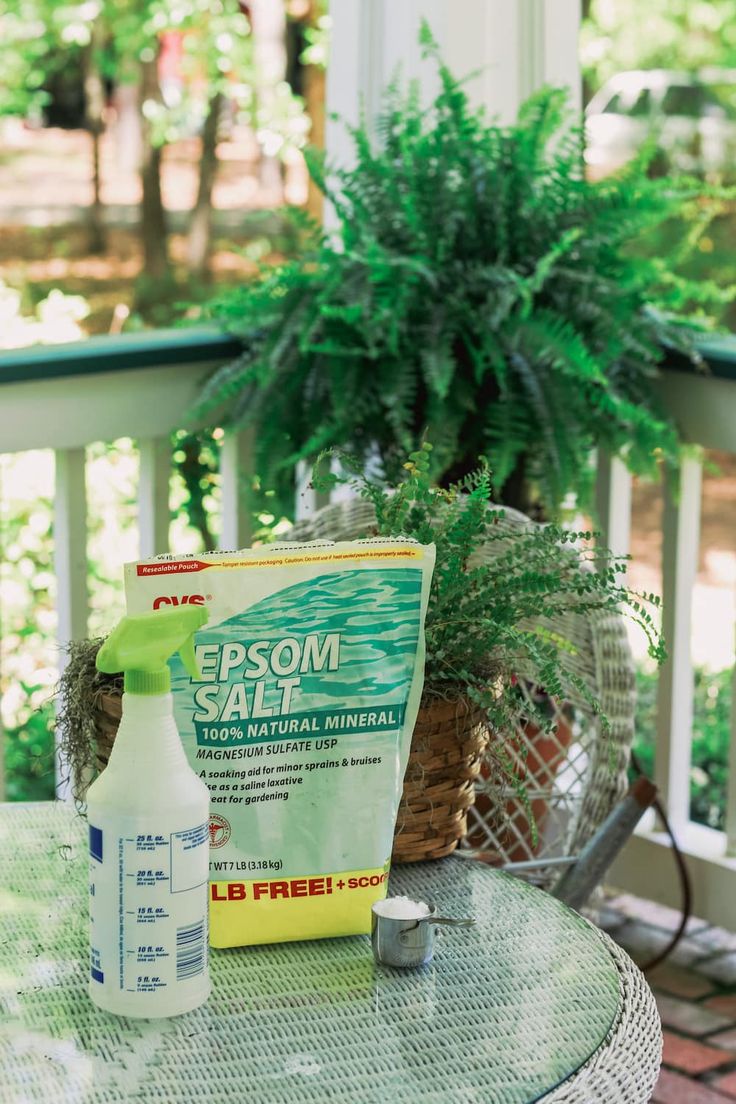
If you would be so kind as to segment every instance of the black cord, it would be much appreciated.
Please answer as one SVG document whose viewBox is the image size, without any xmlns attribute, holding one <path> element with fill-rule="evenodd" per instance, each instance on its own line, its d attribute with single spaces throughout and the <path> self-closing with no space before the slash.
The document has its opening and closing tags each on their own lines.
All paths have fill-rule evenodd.
<svg viewBox="0 0 736 1104">
<path fill-rule="evenodd" d="M 683 937 L 691 915 L 692 903 L 692 885 L 689 871 L 686 864 L 685 858 L 679 847 L 663 806 L 659 798 L 655 797 L 653 805 L 662 822 L 671 842 L 672 850 L 680 881 L 681 891 L 681 919 L 678 928 L 665 948 L 649 961 L 639 968 L 646 973 L 664 961 L 673 951 Z M 633 751 L 631 752 L 631 760 L 633 768 L 640 777 L 647 777 Z"/>
</svg>

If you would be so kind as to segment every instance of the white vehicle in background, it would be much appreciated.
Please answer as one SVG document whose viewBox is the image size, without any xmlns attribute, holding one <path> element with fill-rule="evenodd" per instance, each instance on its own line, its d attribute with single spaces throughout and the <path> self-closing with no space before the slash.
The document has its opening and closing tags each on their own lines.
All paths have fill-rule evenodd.
<svg viewBox="0 0 736 1104">
<path fill-rule="evenodd" d="M 613 77 L 593 96 L 586 110 L 586 162 L 590 177 L 597 178 L 615 171 L 630 160 L 651 135 L 657 142 L 657 167 L 667 171 L 690 173 L 705 176 L 736 173 L 736 70 L 711 68 L 691 73 L 672 70 L 648 70 L 623 72 Z"/>
</svg>

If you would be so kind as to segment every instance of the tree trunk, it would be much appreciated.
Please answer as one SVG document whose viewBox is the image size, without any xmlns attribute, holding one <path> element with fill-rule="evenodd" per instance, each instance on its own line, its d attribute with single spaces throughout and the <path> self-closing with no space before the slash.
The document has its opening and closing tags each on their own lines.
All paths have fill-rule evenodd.
<svg viewBox="0 0 736 1104">
<path fill-rule="evenodd" d="M 92 172 L 92 203 L 88 213 L 89 237 L 88 247 L 91 253 L 96 254 L 103 253 L 106 248 L 106 234 L 104 224 L 101 191 L 100 141 L 104 128 L 104 88 L 97 64 L 97 53 L 100 46 L 101 24 L 97 21 L 93 24 L 90 45 L 84 50 L 83 62 L 85 102 L 85 124 L 91 140 Z"/>
<path fill-rule="evenodd" d="M 142 139 L 141 174 L 142 196 L 140 225 L 144 259 L 144 275 L 150 279 L 158 279 L 170 276 L 167 235 L 167 220 L 162 198 L 161 173 L 163 146 L 154 142 L 152 122 L 143 114 L 142 119 Z M 153 100 L 158 102 L 162 100 L 157 71 L 157 59 L 141 62 L 141 103 Z"/>
<path fill-rule="evenodd" d="M 321 150 L 325 149 L 326 71 L 324 67 L 316 65 L 308 65 L 305 75 L 305 94 L 306 110 L 311 122 L 309 141 L 310 145 Z M 307 210 L 316 221 L 322 222 L 324 215 L 324 197 L 310 176 L 308 186 Z M 319 14 L 319 7 L 312 2 L 308 21 L 313 22 Z"/>
<path fill-rule="evenodd" d="M 218 92 L 214 94 L 210 101 L 203 129 L 201 155 L 197 197 L 191 215 L 187 246 L 187 258 L 191 274 L 202 278 L 206 276 L 212 233 L 212 193 L 217 170 L 217 142 L 218 128 L 223 100 L 222 94 Z"/>
</svg>

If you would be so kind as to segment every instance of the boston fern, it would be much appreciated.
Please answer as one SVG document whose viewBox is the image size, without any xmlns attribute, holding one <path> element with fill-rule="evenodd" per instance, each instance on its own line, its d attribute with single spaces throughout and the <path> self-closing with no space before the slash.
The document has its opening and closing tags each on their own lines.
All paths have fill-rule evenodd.
<svg viewBox="0 0 736 1104">
<path fill-rule="evenodd" d="M 303 253 L 214 301 L 213 314 L 244 340 L 244 354 L 212 375 L 201 395 L 200 412 L 224 408 L 231 423 L 257 423 L 257 469 L 265 485 L 279 487 L 282 505 L 291 500 L 293 463 L 314 458 L 324 446 L 345 446 L 358 455 L 379 457 L 387 478 L 395 477 L 401 458 L 427 434 L 435 443 L 432 474 L 444 484 L 467 474 L 480 454 L 488 459 L 500 501 L 528 510 L 536 505 L 553 517 L 570 490 L 585 498 L 593 446 L 621 456 L 637 472 L 653 472 L 659 459 L 677 463 L 678 433 L 660 407 L 652 384 L 667 345 L 695 358 L 692 329 L 682 326 L 685 309 L 717 294 L 716 288 L 692 285 L 675 275 L 685 244 L 691 243 L 713 213 L 701 183 L 648 178 L 644 156 L 613 178 L 590 182 L 584 176 L 581 132 L 566 127 L 565 93 L 547 88 L 530 98 L 513 126 L 491 125 L 437 58 L 442 87 L 429 111 L 422 107 L 415 88 L 405 95 L 392 85 L 372 138 L 365 124 L 353 130 L 354 167 L 328 171 L 315 153 L 309 158 L 310 173 L 340 219 L 335 236 L 311 229 Z M 633 245 L 688 209 L 694 215 L 683 238 L 653 260 Z M 424 48 L 436 58 L 436 49 L 425 27 Z"/>
<path fill-rule="evenodd" d="M 377 535 L 407 537 L 436 545 L 436 561 L 426 617 L 425 694 L 446 697 L 466 696 L 486 709 L 492 727 L 501 734 L 512 733 L 522 714 L 548 730 L 552 722 L 542 709 L 518 695 L 516 676 L 529 678 L 548 695 L 562 700 L 574 690 L 596 713 L 600 710 L 589 689 L 572 670 L 573 645 L 559 634 L 560 614 L 611 610 L 627 614 L 645 631 L 651 656 L 661 662 L 665 649 L 649 609 L 660 604 L 656 596 L 631 591 L 621 583 L 626 561 L 590 544 L 591 532 L 573 532 L 551 524 L 508 525 L 502 511 L 491 505 L 490 474 L 485 464 L 448 489 L 432 485 L 430 470 L 431 445 L 424 443 L 403 466 L 404 478 L 391 489 L 365 476 L 360 459 L 340 454 L 341 474 L 335 473 L 333 464 L 318 463 L 313 482 L 321 490 L 343 481 L 375 507 Z"/>
</svg>

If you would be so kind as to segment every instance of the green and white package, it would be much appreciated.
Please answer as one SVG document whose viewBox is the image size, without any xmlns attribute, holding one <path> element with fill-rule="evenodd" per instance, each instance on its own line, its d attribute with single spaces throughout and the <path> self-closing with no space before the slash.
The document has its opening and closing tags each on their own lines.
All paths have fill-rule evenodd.
<svg viewBox="0 0 736 1104">
<path fill-rule="evenodd" d="M 128 613 L 188 604 L 206 605 L 210 620 L 196 635 L 195 648 L 201 679 L 192 679 L 177 656 L 170 660 L 175 718 L 190 764 L 210 788 L 210 933 L 213 946 L 229 946 L 369 932 L 371 903 L 385 896 L 394 825 L 423 684 L 424 620 L 436 549 L 408 540 L 379 539 L 328 544 L 292 544 L 185 557 L 163 556 L 125 566 Z"/>
</svg>

